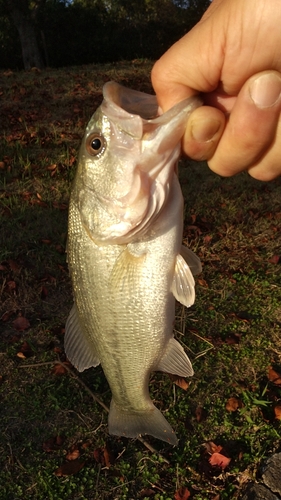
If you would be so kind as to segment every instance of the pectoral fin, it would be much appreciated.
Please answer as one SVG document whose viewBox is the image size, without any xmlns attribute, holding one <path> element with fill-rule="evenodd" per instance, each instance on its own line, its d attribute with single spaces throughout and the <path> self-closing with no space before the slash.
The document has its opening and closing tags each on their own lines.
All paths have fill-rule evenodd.
<svg viewBox="0 0 281 500">
<path fill-rule="evenodd" d="M 175 270 L 172 285 L 172 292 L 176 299 L 182 304 L 187 307 L 189 307 L 194 304 L 195 298 L 195 284 L 193 276 L 189 267 L 183 257 L 179 254 L 176 258 Z"/>
<path fill-rule="evenodd" d="M 138 281 L 142 273 L 142 269 L 146 258 L 146 253 L 138 254 L 133 254 L 131 246 L 127 245 L 122 252 L 117 260 L 113 269 L 110 282 L 112 294 L 113 297 L 117 296 L 118 298 L 120 291 L 126 290 L 128 294 L 134 294 L 137 286 L 138 286 Z"/>
<path fill-rule="evenodd" d="M 198 256 L 191 250 L 187 247 L 182 245 L 181 250 L 181 254 L 184 259 L 188 265 L 193 275 L 194 276 L 200 274 L 202 271 L 202 267 L 201 262 Z"/>
<path fill-rule="evenodd" d="M 188 376 L 192 376 L 194 373 L 191 363 L 182 346 L 172 337 L 169 342 L 168 347 L 165 353 L 157 367 L 157 370 L 173 374 L 184 377 Z"/>
<path fill-rule="evenodd" d="M 66 354 L 71 363 L 80 371 L 82 371 L 93 366 L 97 366 L 100 362 L 93 345 L 86 337 L 81 326 L 77 310 L 76 304 L 74 303 L 69 315 L 66 323 L 64 345 Z"/>
</svg>

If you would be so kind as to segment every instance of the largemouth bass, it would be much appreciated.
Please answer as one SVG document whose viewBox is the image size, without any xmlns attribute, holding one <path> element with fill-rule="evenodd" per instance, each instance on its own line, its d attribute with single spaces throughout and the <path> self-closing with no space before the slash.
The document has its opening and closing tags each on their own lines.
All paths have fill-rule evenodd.
<svg viewBox="0 0 281 500">
<path fill-rule="evenodd" d="M 195 301 L 193 274 L 201 271 L 200 261 L 193 252 L 182 246 L 183 199 L 175 168 L 180 152 L 180 142 L 190 112 L 202 103 L 195 96 L 178 104 L 164 114 L 159 113 L 156 97 L 129 89 L 109 81 L 103 88 L 103 101 L 90 120 L 80 150 L 77 171 L 70 198 L 67 254 L 74 295 L 74 304 L 66 324 L 65 349 L 68 359 L 81 371 L 100 363 L 113 393 L 108 422 L 110 434 L 135 438 L 142 434 L 148 434 L 172 444 L 177 444 L 177 438 L 172 428 L 162 414 L 154 405 L 149 395 L 149 378 L 152 371 L 158 370 L 185 377 L 193 375 L 192 365 L 183 348 L 173 337 L 173 325 L 175 314 L 175 298 L 188 307 Z"/>
</svg>

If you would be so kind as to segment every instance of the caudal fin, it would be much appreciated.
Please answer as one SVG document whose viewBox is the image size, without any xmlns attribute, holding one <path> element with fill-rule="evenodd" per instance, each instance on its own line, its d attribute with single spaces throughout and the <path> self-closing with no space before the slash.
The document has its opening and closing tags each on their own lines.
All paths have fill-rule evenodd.
<svg viewBox="0 0 281 500">
<path fill-rule="evenodd" d="M 151 410 L 143 411 L 131 411 L 123 409 L 117 406 L 113 400 L 111 402 L 108 422 L 110 434 L 132 438 L 136 438 L 140 435 L 148 434 L 153 436 L 172 445 L 178 445 L 178 440 L 174 431 L 160 411 L 154 406 L 152 406 Z"/>
</svg>

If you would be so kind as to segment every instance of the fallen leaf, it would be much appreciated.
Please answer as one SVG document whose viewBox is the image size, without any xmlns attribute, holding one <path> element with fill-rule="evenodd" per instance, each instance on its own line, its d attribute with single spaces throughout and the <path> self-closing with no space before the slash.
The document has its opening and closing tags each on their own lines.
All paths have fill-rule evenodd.
<svg viewBox="0 0 281 500">
<path fill-rule="evenodd" d="M 198 284 L 203 287 L 208 288 L 208 284 L 204 279 L 200 278 L 198 279 L 197 280 Z"/>
<path fill-rule="evenodd" d="M 73 461 L 66 462 L 59 467 L 54 473 L 55 475 L 59 477 L 73 475 L 77 473 L 84 467 L 85 463 L 85 461 L 75 460 L 71 460 Z"/>
<path fill-rule="evenodd" d="M 277 372 L 271 367 L 269 367 L 268 376 L 269 381 L 270 381 L 276 385 L 281 385 L 281 375 Z"/>
<path fill-rule="evenodd" d="M 211 235 L 206 235 L 206 237 L 205 235 L 203 239 L 204 243 L 204 244 L 208 244 L 212 239 L 214 237 Z"/>
<path fill-rule="evenodd" d="M 68 453 L 67 452 L 66 459 L 70 461 L 78 459 L 80 455 L 80 450 L 74 445 Z"/>
<path fill-rule="evenodd" d="M 151 488 L 145 488 L 140 491 L 140 498 L 148 497 L 153 496 L 155 496 L 155 490 L 154 490 Z"/>
<path fill-rule="evenodd" d="M 187 500 L 190 496 L 191 493 L 190 492 L 186 487 L 182 487 L 178 489 L 175 494 L 174 497 L 175 500 Z"/>
<path fill-rule="evenodd" d="M 13 311 L 7 311 L 3 313 L 1 317 L 1 320 L 4 322 L 8 321 L 10 317 L 13 313 Z"/>
<path fill-rule="evenodd" d="M 179 386 L 181 389 L 186 390 L 188 389 L 189 385 L 185 378 L 175 375 L 168 373 L 169 377 L 175 385 Z"/>
<path fill-rule="evenodd" d="M 104 459 L 106 467 L 110 468 L 109 467 L 114 464 L 114 457 L 107 443 L 103 450 Z"/>
<path fill-rule="evenodd" d="M 276 265 L 277 264 L 279 263 L 280 257 L 279 255 L 273 255 L 269 260 L 268 258 L 268 262 L 269 262 Z"/>
<path fill-rule="evenodd" d="M 225 469 L 229 464 L 231 460 L 231 459 L 219 453 L 215 452 L 216 453 L 213 453 L 209 459 L 209 463 L 213 466 L 217 466 L 223 469 Z"/>
<path fill-rule="evenodd" d="M 44 451 L 48 453 L 60 449 L 64 442 L 65 438 L 59 435 L 58 435 L 51 438 L 44 442 L 42 446 Z"/>
<path fill-rule="evenodd" d="M 242 407 L 242 401 L 235 397 L 230 397 L 227 402 L 225 406 L 226 410 L 230 412 L 234 412 L 238 410 L 238 409 Z"/>
<path fill-rule="evenodd" d="M 28 343 L 29 342 L 24 342 L 21 347 L 19 352 L 17 353 L 17 357 L 24 359 L 28 358 L 33 356 L 34 354 L 32 349 Z"/>
<path fill-rule="evenodd" d="M 275 417 L 277 420 L 281 420 L 281 403 L 279 403 L 274 407 L 274 411 Z"/>
<path fill-rule="evenodd" d="M 18 316 L 18 318 L 15 318 L 17 319 L 13 321 L 13 325 L 15 329 L 19 331 L 23 331 L 29 328 L 30 326 L 30 324 L 26 317 L 20 316 Z"/>
<path fill-rule="evenodd" d="M 207 441 L 209 442 L 204 443 L 205 450 L 210 454 L 218 453 L 222 450 L 222 446 L 218 445 L 217 445 L 211 441 Z"/>
<path fill-rule="evenodd" d="M 8 262 L 10 268 L 15 274 L 19 273 L 19 270 L 20 272 L 21 267 L 15 260 L 11 259 L 9 259 Z"/>
<path fill-rule="evenodd" d="M 93 456 L 97 463 L 104 465 L 105 463 L 104 457 L 103 450 L 102 448 L 96 448 L 93 452 Z"/>
<path fill-rule="evenodd" d="M 68 372 L 67 368 L 65 367 L 66 365 L 70 367 L 72 365 L 68 362 L 63 363 L 65 364 L 57 363 L 56 362 L 52 370 L 52 373 L 57 376 L 61 376 L 67 374 Z"/>
<path fill-rule="evenodd" d="M 196 421 L 199 422 L 203 421 L 206 417 L 206 412 L 203 407 L 198 406 L 195 411 L 195 413 Z"/>
<path fill-rule="evenodd" d="M 44 284 L 41 288 L 41 292 L 40 295 L 42 300 L 45 300 L 46 299 L 48 294 L 48 290 L 46 286 L 45 288 Z"/>
</svg>

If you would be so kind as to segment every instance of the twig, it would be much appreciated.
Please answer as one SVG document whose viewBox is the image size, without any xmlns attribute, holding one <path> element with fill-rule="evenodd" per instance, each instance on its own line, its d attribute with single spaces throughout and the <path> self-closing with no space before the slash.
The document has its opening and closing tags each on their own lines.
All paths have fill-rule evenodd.
<svg viewBox="0 0 281 500">
<path fill-rule="evenodd" d="M 34 368 L 39 366 L 59 364 L 64 367 L 79 384 L 83 386 L 83 387 L 92 397 L 97 403 L 105 409 L 105 411 L 109 413 L 109 409 L 91 390 L 65 363 L 59 360 L 51 362 L 43 362 L 35 364 L 21 365 L 20 368 Z M 165 463 L 169 464 L 170 462 L 162 455 L 140 435 L 136 438 L 150 451 L 159 455 Z"/>
</svg>

